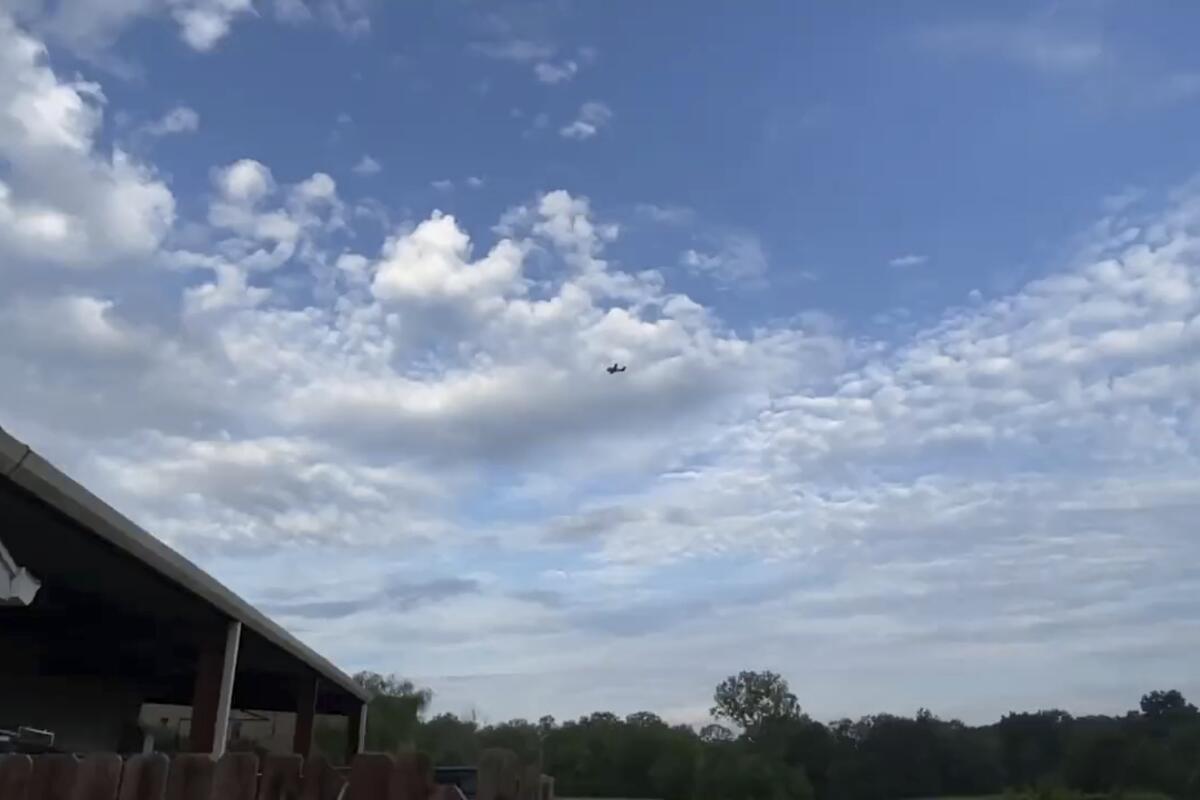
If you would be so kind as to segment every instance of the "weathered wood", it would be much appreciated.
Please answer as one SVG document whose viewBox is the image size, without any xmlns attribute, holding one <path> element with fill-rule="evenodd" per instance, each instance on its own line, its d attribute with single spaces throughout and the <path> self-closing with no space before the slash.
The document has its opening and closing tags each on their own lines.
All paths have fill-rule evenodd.
<svg viewBox="0 0 1200 800">
<path fill-rule="evenodd" d="M 304 677 L 299 688 L 296 723 L 294 732 L 292 752 L 307 757 L 311 753 L 319 685 L 319 681 L 316 675 Z"/>
<path fill-rule="evenodd" d="M 425 754 L 415 753 L 404 753 L 397 756 L 390 783 L 389 800 L 428 800 L 434 788 L 432 762 Z"/>
<path fill-rule="evenodd" d="M 71 794 L 71 800 L 115 800 L 120 783 L 123 765 L 121 757 L 114 753 L 95 753 L 87 756 L 79 763 L 74 787 Z"/>
<path fill-rule="evenodd" d="M 358 704 L 352 713 L 348 715 L 346 735 L 346 763 L 351 763 L 355 756 L 363 752 L 365 747 L 368 707 L 364 704 Z"/>
<path fill-rule="evenodd" d="M 483 751 L 480 756 L 477 775 L 477 800 L 517 800 L 519 785 L 518 759 L 514 753 L 506 749 L 492 748 Z"/>
<path fill-rule="evenodd" d="M 220 757 L 214 770 L 212 797 L 216 800 L 255 800 L 258 774 L 258 756 L 251 752 L 229 752 Z"/>
<path fill-rule="evenodd" d="M 381 753 L 357 754 L 351 765 L 349 781 L 343 800 L 380 800 L 387 797 L 391 780 L 395 765 L 391 756 Z"/>
<path fill-rule="evenodd" d="M 257 800 L 296 800 L 300 797 L 301 787 L 301 776 L 304 759 L 299 755 L 279 755 L 273 754 L 265 757 L 262 767 L 262 774 L 260 779 Z"/>
<path fill-rule="evenodd" d="M 520 771 L 520 775 L 518 795 L 519 800 L 540 800 L 541 790 L 541 771 L 539 765 L 528 765 Z"/>
<path fill-rule="evenodd" d="M 71 800 L 71 793 L 78 774 L 79 762 L 75 756 L 67 754 L 43 754 L 35 757 L 27 798 L 31 800 Z"/>
<path fill-rule="evenodd" d="M 201 650 L 197 662 L 197 670 L 193 693 L 191 730 L 189 740 L 190 751 L 198 753 L 214 753 L 217 757 L 224 754 L 227 740 L 232 696 L 236 675 L 241 633 L 241 622 L 231 621 L 227 625 L 222 638 L 210 637 Z"/>
<path fill-rule="evenodd" d="M 0 798 L 15 798 L 24 799 L 29 788 L 33 769 L 33 760 L 26 754 L 6 754 L 0 756 Z"/>
<path fill-rule="evenodd" d="M 177 754 L 171 761 L 167 783 L 166 800 L 211 800 L 215 768 L 215 762 L 210 754 L 204 753 Z"/>
<path fill-rule="evenodd" d="M 345 782 L 336 772 L 324 756 L 315 756 L 306 760 L 302 775 L 300 800 L 338 800 L 341 790 L 345 786 Z"/>
<path fill-rule="evenodd" d="M 118 800 L 164 800 L 168 778 L 169 762 L 166 755 L 159 753 L 146 753 L 130 757 L 124 765 L 119 793 Z"/>
<path fill-rule="evenodd" d="M 224 658 L 223 647 L 214 642 L 208 642 L 199 654 L 196 665 L 196 673 L 193 688 L 191 724 L 187 748 L 194 753 L 212 753 L 214 748 L 218 705 L 220 698 L 220 688 Z"/>
</svg>

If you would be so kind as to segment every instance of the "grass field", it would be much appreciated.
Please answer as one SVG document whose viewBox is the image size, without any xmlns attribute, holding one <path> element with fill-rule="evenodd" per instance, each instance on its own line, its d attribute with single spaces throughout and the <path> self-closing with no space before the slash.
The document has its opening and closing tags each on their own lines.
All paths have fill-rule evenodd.
<svg viewBox="0 0 1200 800">
<path fill-rule="evenodd" d="M 1134 791 L 1117 794 L 1085 794 L 1067 791 L 1045 793 L 1031 792 L 1026 793 L 1018 792 L 981 796 L 948 796 L 933 798 L 926 798 L 923 800 L 1172 800 L 1168 796 L 1152 792 L 1142 792 Z"/>
</svg>

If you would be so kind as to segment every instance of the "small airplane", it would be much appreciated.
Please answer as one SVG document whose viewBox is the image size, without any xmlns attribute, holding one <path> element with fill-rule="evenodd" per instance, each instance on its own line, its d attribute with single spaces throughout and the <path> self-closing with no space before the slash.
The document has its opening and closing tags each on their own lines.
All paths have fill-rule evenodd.
<svg viewBox="0 0 1200 800">
<path fill-rule="evenodd" d="M 610 375 L 625 372 L 628 366 L 621 366 L 615 362 L 610 366 L 605 369 Z"/>
</svg>

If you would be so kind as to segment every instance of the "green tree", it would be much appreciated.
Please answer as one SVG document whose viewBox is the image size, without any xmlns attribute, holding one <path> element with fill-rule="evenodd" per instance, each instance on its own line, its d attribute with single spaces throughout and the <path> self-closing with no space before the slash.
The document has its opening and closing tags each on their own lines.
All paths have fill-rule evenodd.
<svg viewBox="0 0 1200 800">
<path fill-rule="evenodd" d="M 416 688 L 412 682 L 395 676 L 363 671 L 354 675 L 354 680 L 366 689 L 370 696 L 367 709 L 366 747 L 368 751 L 393 753 L 414 747 L 417 728 L 422 714 L 432 699 L 432 690 Z"/>
<path fill-rule="evenodd" d="M 714 704 L 710 713 L 716 718 L 729 720 L 750 734 L 767 720 L 796 718 L 800 716 L 800 707 L 796 697 L 790 690 L 787 681 L 778 674 L 771 672 L 742 671 L 738 675 L 728 677 L 717 686 L 714 695 Z"/>
<path fill-rule="evenodd" d="M 1152 691 L 1143 696 L 1140 701 L 1140 708 L 1143 715 L 1148 719 L 1156 721 L 1182 719 L 1197 715 L 1197 708 L 1186 700 L 1180 691 L 1172 689 L 1164 691 Z"/>
<path fill-rule="evenodd" d="M 711 723 L 702 727 L 699 733 L 701 741 L 705 743 L 731 742 L 736 738 L 734 734 L 728 727 L 715 723 Z"/>
<path fill-rule="evenodd" d="M 435 764 L 446 766 L 458 766 L 476 764 L 480 750 L 478 725 L 472 720 L 465 720 L 448 713 L 442 713 L 419 725 L 416 735 L 417 746 L 421 751 L 429 754 Z"/>
</svg>

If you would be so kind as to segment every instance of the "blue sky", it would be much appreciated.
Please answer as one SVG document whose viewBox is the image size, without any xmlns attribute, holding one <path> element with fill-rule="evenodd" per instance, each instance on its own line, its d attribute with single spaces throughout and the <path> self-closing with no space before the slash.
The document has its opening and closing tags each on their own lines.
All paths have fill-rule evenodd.
<svg viewBox="0 0 1200 800">
<path fill-rule="evenodd" d="M 7 0 L 0 7 L 0 365 L 14 379 L 0 396 L 0 425 L 44 451 L 100 495 L 213 572 L 347 669 L 393 671 L 435 688 L 437 708 L 500 717 L 653 709 L 677 721 L 703 722 L 713 684 L 738 668 L 772 668 L 790 677 L 803 705 L 819 718 L 919 708 L 979 721 L 1020 706 L 1119 711 L 1153 687 L 1200 691 L 1187 664 L 1196 646 L 1200 415 L 1200 59 L 1191 40 L 1200 8 L 1112 2 L 816 4 L 522 2 L 389 4 L 367 0 Z"/>
</svg>

